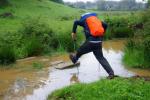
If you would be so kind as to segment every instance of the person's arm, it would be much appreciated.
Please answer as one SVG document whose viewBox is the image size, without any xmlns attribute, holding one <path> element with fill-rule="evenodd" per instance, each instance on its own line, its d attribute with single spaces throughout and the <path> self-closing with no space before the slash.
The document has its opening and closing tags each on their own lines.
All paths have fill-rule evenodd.
<svg viewBox="0 0 150 100">
<path fill-rule="evenodd" d="M 108 26 L 107 23 L 106 23 L 102 21 L 102 25 L 104 29 L 104 31 L 105 33 Z"/>
<path fill-rule="evenodd" d="M 79 20 L 75 20 L 77 21 L 74 21 L 72 32 L 72 33 L 76 33 L 77 27 L 79 25 L 81 25 L 81 21 Z"/>
<path fill-rule="evenodd" d="M 72 35 L 71 33 L 73 40 L 76 40 L 76 34 L 77 26 L 82 24 L 81 21 L 77 20 L 75 21 L 74 22 L 72 31 Z"/>
</svg>

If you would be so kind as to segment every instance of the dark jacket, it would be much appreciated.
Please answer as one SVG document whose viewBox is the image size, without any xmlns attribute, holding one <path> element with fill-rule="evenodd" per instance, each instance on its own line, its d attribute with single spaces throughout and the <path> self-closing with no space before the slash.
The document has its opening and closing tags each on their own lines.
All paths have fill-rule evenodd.
<svg viewBox="0 0 150 100">
<path fill-rule="evenodd" d="M 86 40 L 91 41 L 102 41 L 103 37 L 93 37 L 90 33 L 90 31 L 87 25 L 85 20 L 79 19 L 81 20 L 78 20 L 74 21 L 74 23 L 72 31 L 74 33 L 76 33 L 76 30 L 78 25 L 83 27 L 84 28 L 84 32 L 86 37 Z M 107 28 L 107 24 L 103 22 L 102 21 L 102 27 L 103 25 L 105 32 Z"/>
</svg>

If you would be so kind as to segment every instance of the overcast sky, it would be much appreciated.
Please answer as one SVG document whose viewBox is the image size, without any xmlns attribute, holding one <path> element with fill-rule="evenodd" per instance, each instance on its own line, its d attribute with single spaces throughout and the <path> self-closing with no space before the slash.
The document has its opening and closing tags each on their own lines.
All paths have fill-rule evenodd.
<svg viewBox="0 0 150 100">
<path fill-rule="evenodd" d="M 90 1 L 92 2 L 96 0 L 62 0 L 65 2 L 74 2 L 81 1 L 85 2 Z M 121 1 L 119 0 L 108 0 L 111 1 Z M 136 1 L 140 2 L 144 0 L 136 0 Z"/>
</svg>

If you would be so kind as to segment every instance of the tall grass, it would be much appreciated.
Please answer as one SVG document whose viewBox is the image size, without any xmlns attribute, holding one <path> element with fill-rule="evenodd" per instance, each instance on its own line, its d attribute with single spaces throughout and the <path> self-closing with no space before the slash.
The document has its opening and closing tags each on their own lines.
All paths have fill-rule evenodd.
<svg viewBox="0 0 150 100">
<path fill-rule="evenodd" d="M 150 20 L 148 16 L 150 15 L 150 13 L 149 15 L 150 10 L 147 10 L 146 12 L 145 10 L 142 16 L 140 16 L 142 20 L 142 24 L 144 25 L 143 29 L 141 29 L 137 32 L 140 32 L 140 35 L 139 36 L 135 35 L 133 40 L 128 41 L 127 45 L 126 46 L 124 58 L 123 60 L 128 66 L 142 68 L 150 68 L 150 30 L 149 32 L 150 26 Z"/>
<path fill-rule="evenodd" d="M 13 47 L 12 46 L 7 44 L 7 45 L 0 46 L 0 64 L 4 64 L 4 65 L 12 63 L 14 63 L 16 59 L 16 55 Z"/>
</svg>

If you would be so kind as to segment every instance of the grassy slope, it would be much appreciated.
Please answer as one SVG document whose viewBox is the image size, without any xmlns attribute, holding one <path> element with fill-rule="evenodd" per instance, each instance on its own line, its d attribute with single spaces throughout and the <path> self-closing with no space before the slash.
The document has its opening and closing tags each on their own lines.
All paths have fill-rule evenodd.
<svg viewBox="0 0 150 100">
<path fill-rule="evenodd" d="M 48 23 L 52 29 L 57 31 L 59 29 L 61 31 L 63 31 L 67 29 L 65 28 L 71 29 L 72 27 L 72 22 L 75 18 L 75 17 L 79 15 L 81 11 L 75 9 L 59 4 L 52 2 L 48 0 L 41 0 L 41 2 L 38 0 L 12 0 L 10 1 L 11 5 L 11 6 L 3 8 L 0 8 L 0 14 L 1 14 L 5 12 L 11 12 L 14 16 L 14 18 L 0 18 L 0 33 L 4 33 L 8 31 L 12 32 L 16 32 L 20 27 L 21 26 L 21 22 L 25 19 L 29 17 L 39 17 L 44 21 Z M 61 19 L 66 16 L 69 16 L 70 19 L 68 20 L 61 20 Z"/>
<path fill-rule="evenodd" d="M 3 8 L 0 8 L 0 14 L 7 12 L 11 12 L 14 16 L 14 18 L 0 18 L 0 33 L 11 32 L 16 32 L 21 26 L 21 22 L 27 18 L 32 17 L 39 17 L 44 21 L 48 23 L 53 30 L 58 32 L 58 33 L 63 31 L 69 30 L 69 32 L 72 28 L 72 23 L 74 19 L 79 18 L 80 15 L 86 12 L 85 10 L 71 8 L 63 5 L 62 4 L 58 4 L 50 1 L 51 0 L 10 0 L 10 2 L 11 6 Z M 99 13 L 99 17 L 103 19 L 105 15 L 106 16 L 108 15 L 112 17 L 116 16 L 129 15 L 131 14 L 128 12 L 102 12 L 100 13 L 96 11 L 95 12 Z M 67 16 L 68 20 L 60 20 L 62 19 Z M 91 12 L 93 11 L 88 11 Z M 59 31 L 58 30 L 59 28 Z"/>
<path fill-rule="evenodd" d="M 129 79 L 117 78 L 113 80 L 105 80 L 107 79 L 102 80 L 89 84 L 78 84 L 70 86 L 60 90 L 58 90 L 53 93 L 48 98 L 48 100 L 148 100 L 150 97 L 149 92 L 150 94 L 150 83 L 142 80 L 136 79 Z"/>
</svg>

